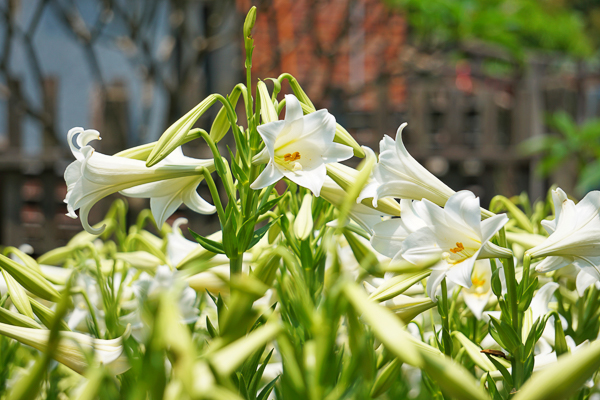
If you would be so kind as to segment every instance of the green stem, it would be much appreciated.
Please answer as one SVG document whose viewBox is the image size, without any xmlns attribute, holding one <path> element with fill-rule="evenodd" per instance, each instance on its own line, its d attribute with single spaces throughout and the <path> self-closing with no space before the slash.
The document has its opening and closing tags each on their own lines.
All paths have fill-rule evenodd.
<svg viewBox="0 0 600 400">
<path fill-rule="evenodd" d="M 241 274 L 242 268 L 243 259 L 243 255 L 242 254 L 238 254 L 236 255 L 231 257 L 230 260 L 230 276 L 233 277 L 234 275 Z"/>
<path fill-rule="evenodd" d="M 512 325 L 516 333 L 520 336 L 518 305 L 517 292 L 517 286 L 514 262 L 513 257 L 501 259 L 504 267 L 504 269 L 507 287 L 507 300 L 508 300 L 511 312 L 511 319 Z M 499 232 L 499 245 L 506 248 L 507 244 L 505 230 L 503 227 Z"/>
<path fill-rule="evenodd" d="M 523 383 L 524 371 L 524 365 L 522 360 L 521 349 L 520 347 L 518 354 L 513 355 L 512 365 L 513 369 L 512 372 L 513 378 L 514 388 L 518 391 Z"/>
<path fill-rule="evenodd" d="M 450 330 L 448 316 L 449 312 L 448 303 L 448 296 L 446 278 L 444 278 L 441 283 L 442 299 L 441 299 L 443 311 L 442 316 L 442 325 L 443 329 L 442 333 L 442 337 L 444 345 L 444 352 L 447 356 L 452 357 L 452 340 L 450 334 Z"/>
<path fill-rule="evenodd" d="M 529 285 L 530 269 L 531 260 L 531 256 L 526 252 L 523 259 L 523 273 L 521 285 L 523 290 L 526 290 Z"/>
<path fill-rule="evenodd" d="M 226 217 L 219 195 L 218 191 L 210 173 L 205 167 L 203 170 L 203 174 L 209 188 L 210 193 L 218 213 L 219 218 L 222 227 L 225 226 L 226 221 Z"/>
<path fill-rule="evenodd" d="M 238 127 L 237 122 L 237 116 L 231 104 L 228 99 L 219 94 L 215 94 L 215 98 L 222 103 L 226 110 L 227 114 L 232 130 L 238 153 L 242 153 L 243 146 L 241 134 Z M 243 155 L 241 158 L 245 168 L 249 167 L 249 162 Z"/>
<path fill-rule="evenodd" d="M 521 338 L 521 327 L 520 316 L 518 310 L 518 300 L 517 285 L 514 261 L 512 257 L 507 259 L 502 258 L 502 264 L 503 262 L 507 288 L 507 299 L 509 303 L 511 312 L 511 323 L 513 328 L 520 340 Z M 524 373 L 523 356 L 522 358 L 523 346 L 521 345 L 513 355 L 512 366 L 512 372 L 513 382 L 516 390 L 518 390 L 523 382 Z M 499 245 L 503 247 L 507 248 L 505 229 L 503 227 L 499 232 Z"/>
<path fill-rule="evenodd" d="M 71 294 L 81 294 L 89 310 L 90 314 L 92 318 L 92 321 L 98 335 L 100 334 L 100 327 L 93 307 L 85 290 L 79 288 L 75 290 L 72 290 Z"/>
</svg>

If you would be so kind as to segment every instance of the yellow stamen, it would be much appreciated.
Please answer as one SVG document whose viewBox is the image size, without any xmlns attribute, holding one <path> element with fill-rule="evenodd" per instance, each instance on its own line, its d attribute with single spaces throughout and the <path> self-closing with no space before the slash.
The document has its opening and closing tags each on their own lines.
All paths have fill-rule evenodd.
<svg viewBox="0 0 600 400">
<path fill-rule="evenodd" d="M 450 253 L 451 252 L 455 254 L 460 252 L 464 250 L 465 249 L 463 244 L 460 242 L 456 242 L 456 245 L 457 247 L 450 249 Z"/>
<path fill-rule="evenodd" d="M 288 153 L 284 155 L 284 161 L 288 162 L 292 162 L 302 158 L 299 152 L 295 152 L 293 153 Z"/>
<path fill-rule="evenodd" d="M 487 282 L 485 281 L 487 280 L 483 279 L 478 278 L 480 277 L 474 276 L 472 278 L 472 284 L 477 287 L 482 286 Z"/>
</svg>

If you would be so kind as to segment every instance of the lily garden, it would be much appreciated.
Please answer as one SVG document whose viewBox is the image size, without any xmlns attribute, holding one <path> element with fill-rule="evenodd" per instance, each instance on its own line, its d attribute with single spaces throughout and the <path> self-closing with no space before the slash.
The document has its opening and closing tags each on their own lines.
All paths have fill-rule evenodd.
<svg viewBox="0 0 600 400">
<path fill-rule="evenodd" d="M 254 44 L 251 34 L 257 12 L 252 8 L 244 23 L 247 81 L 234 87 L 229 95 L 212 94 L 167 129 L 158 141 L 109 155 L 94 150 L 100 131 L 75 127 L 67 133 L 74 160 L 64 171 L 68 216 L 80 219 L 83 230 L 67 244 L 34 259 L 19 248 L 7 247 L 0 256 L 0 399 L 314 399 L 423 399 L 492 400 L 599 399 L 600 340 L 600 191 L 588 192 L 579 202 L 557 187 L 533 203 L 525 196 L 506 198 L 499 193 L 488 206 L 468 190 L 454 191 L 410 156 L 402 141 L 403 123 L 396 132 L 383 132 L 378 150 L 359 145 L 327 109 L 317 110 L 298 82 L 290 73 L 258 81 L 251 73 Z M 150 209 L 138 214 L 136 225 L 126 226 L 127 202 L 117 199 L 101 222 L 87 219 L 94 204 L 115 193 L 150 200 Z M 199 214 L 218 214 L 221 229 L 205 237 L 186 229 L 186 219 L 165 222 L 183 204 Z M 214 158 L 203 160 L 185 156 L 181 146 L 196 139 L 209 148 Z M 194 127 L 199 118 L 212 106 L 221 108 L 208 129 Z M 202 181 L 208 185 L 211 198 L 201 198 L 196 189 Z M 218 144 L 228 134 L 234 138 L 234 148 Z M 341 163 L 355 157 L 357 168 Z M 243 104 L 245 115 L 236 114 L 237 103 Z M 292 93 L 283 95 L 283 85 L 289 85 Z M 158 235 L 147 230 L 155 225 Z"/>
</svg>

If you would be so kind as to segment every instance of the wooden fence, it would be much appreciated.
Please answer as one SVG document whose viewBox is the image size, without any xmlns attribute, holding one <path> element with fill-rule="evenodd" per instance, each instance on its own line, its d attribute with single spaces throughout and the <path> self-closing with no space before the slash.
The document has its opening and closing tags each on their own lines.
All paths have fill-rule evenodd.
<svg viewBox="0 0 600 400">
<path fill-rule="evenodd" d="M 386 112 L 384 103 L 375 113 L 346 112 L 336 116 L 360 142 L 378 150 L 378 143 L 384 133 L 393 136 L 401 122 L 409 122 L 404 141 L 413 156 L 455 190 L 470 189 L 482 198 L 485 207 L 494 194 L 514 195 L 526 190 L 532 198 L 543 196 L 548 187 L 546 182 L 533 176 L 536 158 L 522 156 L 518 151 L 518 144 L 531 136 L 544 134 L 544 110 L 566 109 L 577 110 L 578 93 L 571 84 L 556 85 L 556 80 L 542 76 L 533 68 L 520 80 L 491 82 L 474 80 L 472 91 L 459 90 L 453 77 L 410 79 L 407 84 L 408 97 L 405 111 L 398 113 Z M 37 254 L 66 243 L 73 234 L 81 230 L 80 221 L 65 217 L 66 207 L 63 200 L 67 190 L 62 177 L 65 167 L 74 160 L 69 150 L 58 145 L 56 138 L 44 131 L 44 152 L 34 158 L 26 157 L 21 146 L 23 112 L 10 95 L 7 102 L 9 119 L 7 127 L 0 127 L 8 131 L 8 143 L 0 151 L 0 244 L 17 246 L 27 242 L 33 246 Z M 123 84 L 117 82 L 107 87 L 106 95 L 92 105 L 92 125 L 103 133 L 103 140 L 94 145 L 101 152 L 111 154 L 124 149 L 128 117 L 128 95 Z M 204 216 L 188 213 L 183 206 L 174 217 L 187 216 L 193 228 L 203 233 L 209 233 L 219 228 L 216 216 Z M 92 223 L 100 220 L 111 203 L 105 199 L 94 207 L 90 219 Z M 573 176 L 563 171 L 555 177 L 568 190 L 572 188 Z M 144 200 L 130 199 L 131 218 L 148 203 Z M 202 158 L 209 157 L 207 150 L 196 145 L 190 155 Z M 49 78 L 45 83 L 54 90 L 58 90 L 58 82 Z M 52 108 L 53 101 L 50 97 L 46 102 L 48 112 L 56 112 Z M 200 192 L 206 199 L 210 198 L 205 186 L 200 186 Z M 10 90 L 19 90 L 18 82 L 11 82 Z M 597 84 L 591 81 L 588 86 Z"/>
</svg>

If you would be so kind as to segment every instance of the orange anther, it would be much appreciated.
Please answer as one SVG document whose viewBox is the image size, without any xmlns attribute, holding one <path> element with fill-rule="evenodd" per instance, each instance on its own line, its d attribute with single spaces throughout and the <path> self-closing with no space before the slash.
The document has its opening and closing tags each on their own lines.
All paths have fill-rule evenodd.
<svg viewBox="0 0 600 400">
<path fill-rule="evenodd" d="M 460 242 L 456 242 L 456 245 L 457 247 L 450 249 L 450 253 L 451 252 L 455 254 L 460 252 L 464 250 L 465 249 L 463 244 Z"/>
<path fill-rule="evenodd" d="M 292 162 L 297 160 L 301 158 L 301 156 L 299 152 L 296 152 L 292 153 L 288 153 L 284 155 L 284 161 L 288 162 Z"/>
</svg>

